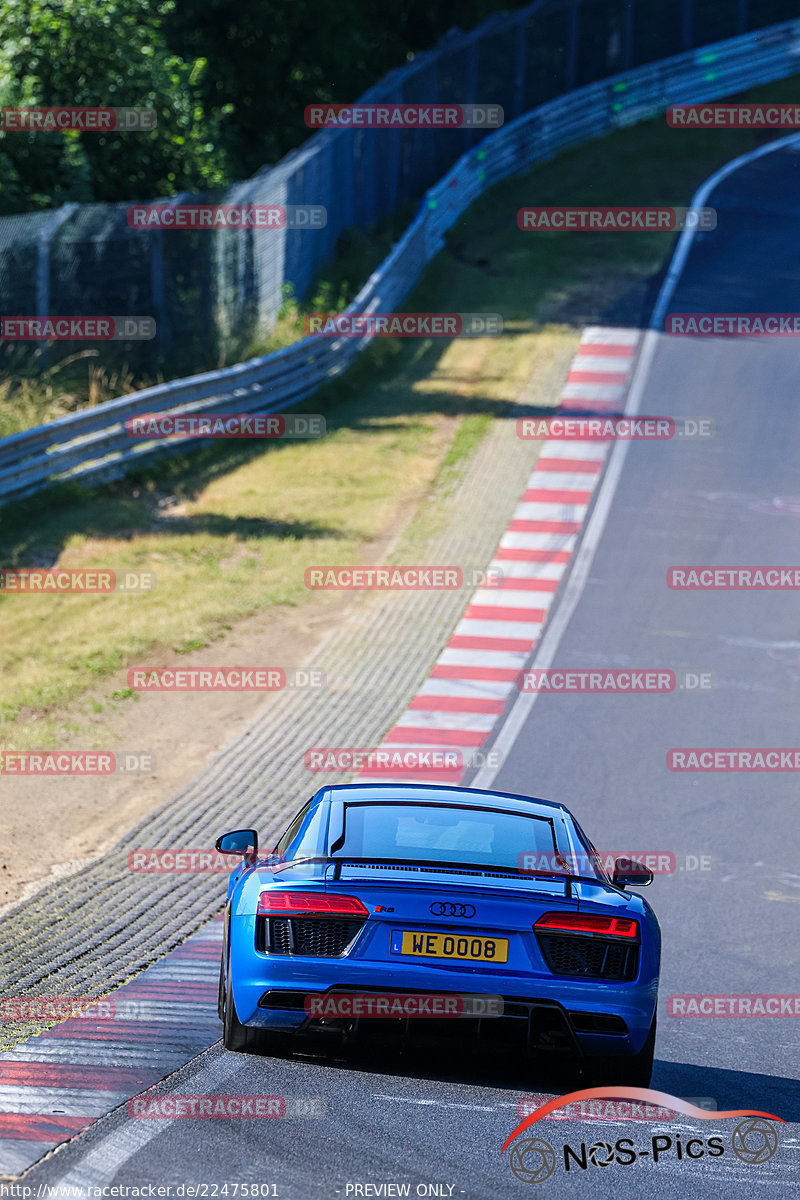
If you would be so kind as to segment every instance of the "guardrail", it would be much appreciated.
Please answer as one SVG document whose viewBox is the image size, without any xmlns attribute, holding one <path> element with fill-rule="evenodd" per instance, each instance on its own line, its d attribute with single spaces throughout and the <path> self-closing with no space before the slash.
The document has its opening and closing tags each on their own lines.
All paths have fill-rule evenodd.
<svg viewBox="0 0 800 1200">
<path fill-rule="evenodd" d="M 657 114 L 673 103 L 704 102 L 794 74 L 800 60 L 800 20 L 767 28 L 610 77 L 543 104 L 494 133 L 470 150 L 425 196 L 413 223 L 345 312 L 356 314 L 395 311 L 416 283 L 426 265 L 444 245 L 444 234 L 478 197 L 501 180 L 554 157 L 556 153 Z M 207 438 L 144 441 L 126 434 L 126 418 L 149 412 L 180 414 L 280 412 L 300 402 L 347 368 L 372 337 L 336 339 L 308 337 L 277 352 L 236 365 L 145 389 L 0 440 L 0 500 L 30 495 L 57 481 L 99 482 L 121 476 L 134 465 L 153 456 L 179 453 Z"/>
</svg>

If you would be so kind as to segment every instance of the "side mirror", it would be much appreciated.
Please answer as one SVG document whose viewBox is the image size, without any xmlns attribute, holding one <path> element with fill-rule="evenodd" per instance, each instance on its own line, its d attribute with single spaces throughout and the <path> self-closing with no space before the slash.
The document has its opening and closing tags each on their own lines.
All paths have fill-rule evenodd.
<svg viewBox="0 0 800 1200">
<path fill-rule="evenodd" d="M 258 836 L 257 831 L 250 829 L 229 832 L 221 836 L 216 840 L 215 847 L 218 852 L 225 854 L 238 854 L 248 856 L 256 856 L 258 849 Z"/>
<path fill-rule="evenodd" d="M 619 886 L 648 886 L 653 882 L 654 876 L 652 871 L 637 861 L 620 858 L 615 861 L 612 882 Z"/>
</svg>

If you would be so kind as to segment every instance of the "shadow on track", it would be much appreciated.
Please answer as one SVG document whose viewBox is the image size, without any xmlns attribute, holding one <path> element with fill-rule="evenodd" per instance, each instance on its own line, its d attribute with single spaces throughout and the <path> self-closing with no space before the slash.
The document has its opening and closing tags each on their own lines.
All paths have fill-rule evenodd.
<svg viewBox="0 0 800 1200">
<path fill-rule="evenodd" d="M 401 1046 L 398 1039 L 388 1039 L 342 1048 L 334 1043 L 321 1045 L 310 1041 L 301 1043 L 284 1057 L 334 1070 L 507 1089 L 554 1096 L 588 1086 L 580 1074 L 579 1065 L 567 1056 L 527 1057 L 515 1046 L 488 1046 L 477 1049 L 454 1038 L 431 1046 L 413 1045 Z M 800 1085 L 796 1080 L 752 1072 L 665 1061 L 656 1058 L 651 1087 L 681 1098 L 712 1097 L 718 1110 L 750 1108 L 771 1112 L 789 1122 L 800 1122 Z M 256 1058 L 270 1055 L 257 1053 Z"/>
</svg>

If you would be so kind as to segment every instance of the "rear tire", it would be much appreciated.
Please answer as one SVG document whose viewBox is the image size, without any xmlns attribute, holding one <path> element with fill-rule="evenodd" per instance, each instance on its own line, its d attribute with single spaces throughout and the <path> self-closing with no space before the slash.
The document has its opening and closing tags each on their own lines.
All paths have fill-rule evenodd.
<svg viewBox="0 0 800 1200">
<path fill-rule="evenodd" d="M 294 1041 L 293 1035 L 243 1025 L 238 1019 L 230 983 L 225 988 L 223 971 L 221 967 L 219 995 L 220 1017 L 223 1022 L 223 1044 L 226 1049 L 236 1052 L 261 1053 L 277 1057 L 290 1054 Z"/>
<path fill-rule="evenodd" d="M 258 1047 L 258 1040 L 259 1030 L 244 1025 L 239 1021 L 232 992 L 230 977 L 225 992 L 223 1010 L 223 1044 L 226 1049 L 237 1052 L 254 1052 Z"/>
<path fill-rule="evenodd" d="M 218 1016 L 220 1020 L 224 1022 L 225 1004 L 225 990 L 224 967 L 224 958 L 220 965 L 220 969 L 218 993 Z"/>
<path fill-rule="evenodd" d="M 638 1054 L 625 1056 L 604 1056 L 596 1058 L 587 1058 L 583 1065 L 583 1079 L 590 1086 L 610 1086 L 615 1085 L 639 1087 L 648 1087 L 652 1077 L 656 1032 L 656 1016 L 655 1014 L 645 1042 Z"/>
</svg>

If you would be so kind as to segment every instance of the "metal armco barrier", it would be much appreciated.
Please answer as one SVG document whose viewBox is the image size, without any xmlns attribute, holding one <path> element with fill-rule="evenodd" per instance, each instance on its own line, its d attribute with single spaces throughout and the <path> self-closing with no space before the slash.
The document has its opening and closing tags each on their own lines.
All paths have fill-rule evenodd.
<svg viewBox="0 0 800 1200">
<path fill-rule="evenodd" d="M 425 196 L 413 223 L 345 312 L 356 314 L 393 311 L 401 304 L 444 243 L 444 234 L 479 196 L 501 180 L 554 157 L 559 152 L 663 112 L 669 104 L 708 101 L 794 74 L 800 61 L 800 20 L 769 27 L 610 77 L 541 105 L 489 136 L 465 154 Z M 277 352 L 229 367 L 145 389 L 0 440 L 0 499 L 31 495 L 57 480 L 96 482 L 121 476 L 132 466 L 155 455 L 181 452 L 204 438 L 144 441 L 126 434 L 125 419 L 142 413 L 279 412 L 301 401 L 344 370 L 371 337 L 333 339 L 308 337 Z"/>
</svg>

